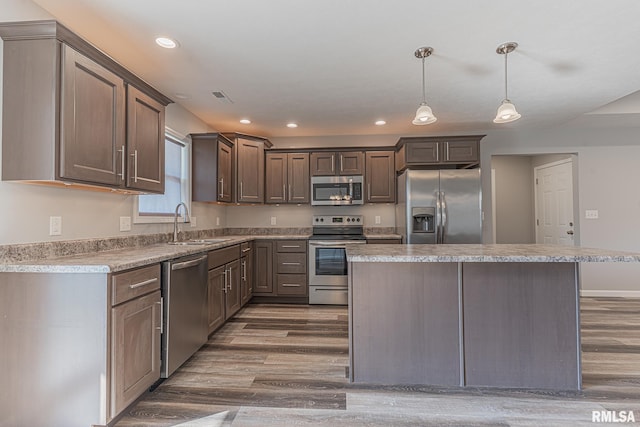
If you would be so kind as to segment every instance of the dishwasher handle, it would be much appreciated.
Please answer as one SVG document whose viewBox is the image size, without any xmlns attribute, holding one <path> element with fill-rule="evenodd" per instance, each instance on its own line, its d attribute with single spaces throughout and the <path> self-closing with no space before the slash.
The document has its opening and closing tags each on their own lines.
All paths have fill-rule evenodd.
<svg viewBox="0 0 640 427">
<path fill-rule="evenodd" d="M 176 263 L 171 265 L 171 270 L 173 271 L 188 268 L 195 266 L 199 264 L 208 258 L 208 257 L 209 256 L 205 255 L 200 257 L 193 260 Z"/>
</svg>

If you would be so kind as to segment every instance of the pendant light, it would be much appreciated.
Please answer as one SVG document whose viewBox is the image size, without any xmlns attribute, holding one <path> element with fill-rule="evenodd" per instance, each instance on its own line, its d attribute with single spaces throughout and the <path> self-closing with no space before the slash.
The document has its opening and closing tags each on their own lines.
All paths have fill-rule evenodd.
<svg viewBox="0 0 640 427">
<path fill-rule="evenodd" d="M 431 108 L 426 103 L 425 63 L 425 59 L 433 53 L 433 48 L 429 47 L 421 47 L 416 50 L 414 54 L 418 58 L 422 59 L 422 101 L 416 112 L 416 115 L 412 123 L 415 125 L 425 125 L 433 123 L 437 120 L 433 113 Z"/>
<path fill-rule="evenodd" d="M 498 54 L 504 55 L 505 61 L 505 97 L 498 109 L 496 116 L 493 121 L 495 123 L 507 123 L 515 121 L 521 118 L 521 114 L 518 113 L 513 103 L 508 99 L 507 84 L 507 56 L 517 48 L 518 44 L 515 42 L 508 42 L 498 46 L 496 50 Z"/>
</svg>

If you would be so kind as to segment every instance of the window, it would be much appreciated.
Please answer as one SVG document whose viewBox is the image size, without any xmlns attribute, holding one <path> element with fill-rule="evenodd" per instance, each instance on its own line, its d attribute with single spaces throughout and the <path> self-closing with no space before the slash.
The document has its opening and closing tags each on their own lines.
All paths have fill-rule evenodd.
<svg viewBox="0 0 640 427">
<path fill-rule="evenodd" d="M 134 204 L 134 223 L 160 223 L 173 221 L 175 209 L 180 202 L 184 202 L 191 213 L 190 201 L 191 197 L 190 166 L 190 143 L 187 139 L 176 136 L 168 130 L 165 136 L 165 193 L 161 195 L 138 195 Z M 179 213 L 183 215 L 182 208 Z"/>
</svg>

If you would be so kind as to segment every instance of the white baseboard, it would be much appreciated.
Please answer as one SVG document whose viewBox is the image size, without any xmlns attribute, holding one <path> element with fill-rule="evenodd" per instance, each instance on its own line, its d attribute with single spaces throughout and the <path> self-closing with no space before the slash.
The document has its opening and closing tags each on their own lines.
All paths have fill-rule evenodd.
<svg viewBox="0 0 640 427">
<path fill-rule="evenodd" d="M 581 290 L 579 294 L 583 297 L 606 297 L 629 298 L 640 298 L 640 290 Z"/>
</svg>

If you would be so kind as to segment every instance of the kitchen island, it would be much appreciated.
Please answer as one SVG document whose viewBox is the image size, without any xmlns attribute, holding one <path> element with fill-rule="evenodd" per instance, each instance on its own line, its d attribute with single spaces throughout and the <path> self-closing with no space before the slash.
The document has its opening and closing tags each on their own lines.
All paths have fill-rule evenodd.
<svg viewBox="0 0 640 427">
<path fill-rule="evenodd" d="M 350 378 L 351 382 L 381 384 L 426 384 L 430 385 L 575 390 L 581 390 L 581 367 L 579 309 L 579 262 L 640 262 L 640 254 L 587 248 L 547 245 L 355 245 L 346 249 L 349 266 L 349 316 Z"/>
</svg>

